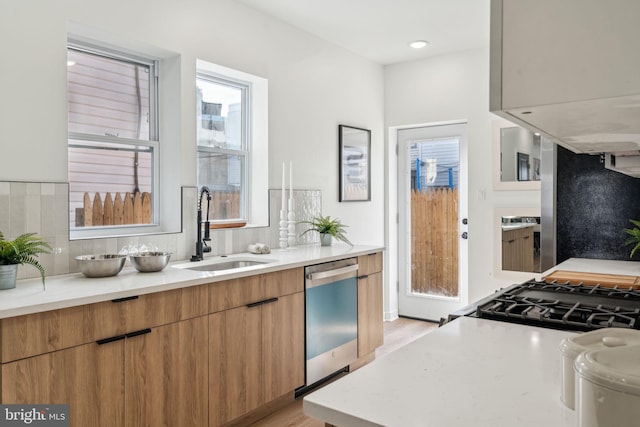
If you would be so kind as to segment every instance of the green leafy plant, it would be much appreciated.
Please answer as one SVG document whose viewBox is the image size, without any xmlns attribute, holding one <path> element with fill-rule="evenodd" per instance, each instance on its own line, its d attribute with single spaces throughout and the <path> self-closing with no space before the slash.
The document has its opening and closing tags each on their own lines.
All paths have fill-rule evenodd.
<svg viewBox="0 0 640 427">
<path fill-rule="evenodd" d="M 26 233 L 19 236 L 13 240 L 6 240 L 0 230 L 0 265 L 23 264 L 28 264 L 33 266 L 39 270 L 41 274 L 43 286 L 45 282 L 45 270 L 38 260 L 38 255 L 44 253 L 49 254 L 52 249 L 50 245 L 35 233 Z"/>
<path fill-rule="evenodd" d="M 636 227 L 632 228 L 624 229 L 624 232 L 628 234 L 629 236 L 625 242 L 625 245 L 629 245 L 633 244 L 634 246 L 631 251 L 630 258 L 634 256 L 635 252 L 640 249 L 640 221 L 634 220 L 628 220 Z"/>
<path fill-rule="evenodd" d="M 340 220 L 336 218 L 332 218 L 329 216 L 324 217 L 322 215 L 314 217 L 308 221 L 303 221 L 299 222 L 311 225 L 312 226 L 301 234 L 303 235 L 310 231 L 316 231 L 322 234 L 328 234 L 336 239 L 344 242 L 352 246 L 353 245 L 346 236 L 344 228 L 348 226 L 342 224 Z"/>
</svg>

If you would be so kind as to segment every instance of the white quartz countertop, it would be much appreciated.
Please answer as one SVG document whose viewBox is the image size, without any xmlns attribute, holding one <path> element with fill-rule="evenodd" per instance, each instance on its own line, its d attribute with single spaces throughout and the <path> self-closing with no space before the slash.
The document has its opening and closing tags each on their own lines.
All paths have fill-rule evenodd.
<svg viewBox="0 0 640 427">
<path fill-rule="evenodd" d="M 461 317 L 409 344 L 304 397 L 304 414 L 341 427 L 381 426 L 394 427 L 454 427 L 467 426 L 482 427 L 511 426 L 526 427 L 550 426 L 559 427 L 576 425 L 576 413 L 563 405 L 560 399 L 561 369 L 560 341 L 572 333 L 503 322 L 466 317 Z"/>
<path fill-rule="evenodd" d="M 636 261 L 605 260 L 599 259 L 571 258 L 542 273 L 542 276 L 546 276 L 554 271 L 558 270 L 593 273 L 640 276 L 640 262 Z"/>
<path fill-rule="evenodd" d="M 537 226 L 539 224 L 531 223 L 513 223 L 515 224 L 510 224 L 502 225 L 501 227 L 503 231 L 507 231 L 512 230 L 526 228 Z"/>
<path fill-rule="evenodd" d="M 272 250 L 270 254 L 259 255 L 244 253 L 230 255 L 224 258 L 229 260 L 248 257 L 272 261 L 265 264 L 229 270 L 202 272 L 175 267 L 190 262 L 185 260 L 170 263 L 162 272 L 140 273 L 127 263 L 124 269 L 116 276 L 104 278 L 87 278 L 80 273 L 46 277 L 46 290 L 44 290 L 40 278 L 20 280 L 14 289 L 0 291 L 0 319 L 21 315 L 139 295 L 220 281 L 347 258 L 380 251 L 385 248 L 378 246 L 357 245 L 353 246 L 338 243 L 327 247 L 316 245 L 297 246 L 290 248 Z M 220 256 L 205 256 L 205 260 L 192 265 L 201 265 L 222 260 Z"/>
</svg>

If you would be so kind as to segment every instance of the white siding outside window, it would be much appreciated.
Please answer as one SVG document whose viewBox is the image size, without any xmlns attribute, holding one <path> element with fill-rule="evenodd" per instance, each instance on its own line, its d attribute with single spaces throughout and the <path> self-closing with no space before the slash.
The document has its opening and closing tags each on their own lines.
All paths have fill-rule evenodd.
<svg viewBox="0 0 640 427">
<path fill-rule="evenodd" d="M 157 215 L 154 211 L 157 200 L 154 192 L 158 173 L 156 165 L 159 152 L 156 117 L 157 81 L 155 62 L 82 44 L 70 43 L 68 50 L 68 66 L 69 198 L 70 228 L 73 236 L 74 231 L 90 229 L 96 230 L 97 226 L 85 227 L 76 216 L 83 208 L 87 193 L 93 201 L 98 193 L 102 201 L 106 201 L 107 193 L 114 199 L 119 192 L 123 198 L 128 192 L 133 201 L 135 193 L 149 193 L 152 207 L 150 224 L 155 222 Z M 117 225 L 105 225 L 98 228 L 141 225 L 135 221 Z"/>
</svg>

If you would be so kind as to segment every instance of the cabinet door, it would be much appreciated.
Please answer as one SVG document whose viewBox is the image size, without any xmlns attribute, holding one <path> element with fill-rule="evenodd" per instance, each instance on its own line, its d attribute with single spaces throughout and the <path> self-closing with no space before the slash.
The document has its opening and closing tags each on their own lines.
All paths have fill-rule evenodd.
<svg viewBox="0 0 640 427">
<path fill-rule="evenodd" d="M 144 426 L 206 426 L 208 422 L 208 360 L 207 356 L 208 334 L 207 315 L 151 329 L 150 332 L 135 336 L 128 335 L 125 344 L 125 397 L 127 404 L 125 415 L 125 425 L 133 427 Z"/>
<path fill-rule="evenodd" d="M 124 403 L 123 394 L 124 390 L 123 359 L 124 339 L 101 345 L 92 343 L 16 361 L 2 365 L 2 404 L 70 404 L 70 425 L 79 427 L 88 426 L 102 426 L 109 427 L 123 425 L 124 417 Z"/>
<path fill-rule="evenodd" d="M 267 402 L 279 397 L 299 387 L 304 385 L 305 354 L 304 349 L 304 293 L 300 292 L 295 294 L 279 297 L 277 301 L 266 303 L 262 306 L 263 314 L 263 326 L 264 348 L 263 346 L 265 398 Z"/>
<path fill-rule="evenodd" d="M 502 270 L 512 270 L 516 269 L 516 245 L 517 247 L 516 239 L 514 235 L 513 230 L 507 231 L 502 231 Z"/>
<path fill-rule="evenodd" d="M 210 426 L 219 426 L 244 414 L 262 405 L 265 401 L 263 391 L 261 305 L 251 307 L 245 306 L 209 315 L 209 332 L 210 336 L 209 345 L 209 416 Z"/>
<path fill-rule="evenodd" d="M 359 274 L 364 275 L 370 274 L 382 271 L 383 263 L 382 252 L 376 252 L 365 255 L 362 255 L 358 257 Z"/>
<path fill-rule="evenodd" d="M 383 344 L 383 294 L 382 273 L 375 273 L 367 276 L 361 276 L 358 280 L 358 357 L 364 356 L 370 353 Z"/>
</svg>

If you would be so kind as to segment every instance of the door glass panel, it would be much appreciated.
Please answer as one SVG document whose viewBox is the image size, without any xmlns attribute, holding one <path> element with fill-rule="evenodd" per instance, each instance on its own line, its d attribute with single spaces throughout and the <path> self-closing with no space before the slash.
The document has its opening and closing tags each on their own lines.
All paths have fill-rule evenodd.
<svg viewBox="0 0 640 427">
<path fill-rule="evenodd" d="M 409 151 L 411 168 L 411 294 L 417 294 L 456 298 L 459 294 L 458 283 L 458 200 L 459 174 L 459 141 L 456 137 L 415 142 L 411 143 Z"/>
</svg>

